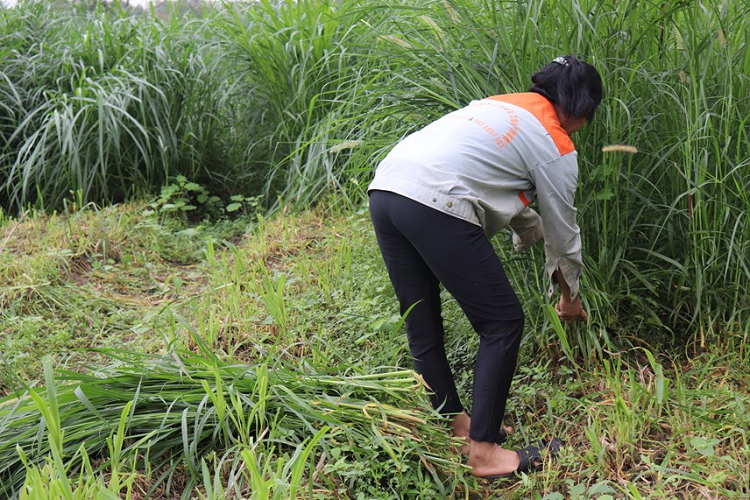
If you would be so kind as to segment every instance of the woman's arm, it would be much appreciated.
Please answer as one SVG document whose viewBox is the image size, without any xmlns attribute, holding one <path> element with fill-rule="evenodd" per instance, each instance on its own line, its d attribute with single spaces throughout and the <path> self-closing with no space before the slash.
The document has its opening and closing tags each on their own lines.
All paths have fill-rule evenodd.
<svg viewBox="0 0 750 500">
<path fill-rule="evenodd" d="M 580 230 L 576 222 L 577 211 L 574 202 L 578 173 L 577 158 L 574 152 L 547 163 L 540 164 L 529 170 L 530 179 L 536 188 L 536 197 L 539 207 L 539 213 L 542 219 L 546 259 L 545 267 L 552 283 L 565 283 L 570 299 L 575 299 L 578 293 L 579 280 L 583 267 Z M 549 296 L 554 292 L 550 287 Z"/>
</svg>

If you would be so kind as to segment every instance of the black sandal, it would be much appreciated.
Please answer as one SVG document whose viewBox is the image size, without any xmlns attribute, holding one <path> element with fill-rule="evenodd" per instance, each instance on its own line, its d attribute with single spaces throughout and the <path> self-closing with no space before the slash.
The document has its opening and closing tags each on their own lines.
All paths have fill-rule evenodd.
<svg viewBox="0 0 750 500">
<path fill-rule="evenodd" d="M 501 445 L 507 440 L 508 434 L 506 430 L 502 427 L 500 427 L 497 438 L 495 442 L 496 444 Z"/>
</svg>

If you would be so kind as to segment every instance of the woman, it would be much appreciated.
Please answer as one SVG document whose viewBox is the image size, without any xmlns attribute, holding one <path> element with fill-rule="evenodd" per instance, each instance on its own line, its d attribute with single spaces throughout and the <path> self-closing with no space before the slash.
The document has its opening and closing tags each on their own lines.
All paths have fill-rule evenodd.
<svg viewBox="0 0 750 500">
<path fill-rule="evenodd" d="M 541 238 L 545 239 L 546 265 L 552 285 L 558 284 L 562 295 L 555 308 L 562 321 L 588 320 L 578 296 L 579 278 L 582 269 L 581 242 L 573 203 L 577 182 L 577 155 L 570 135 L 590 121 L 603 96 L 602 80 L 595 68 L 571 56 L 559 57 L 532 76 L 531 92 L 494 96 L 474 102 L 443 117 L 401 141 L 379 165 L 369 189 L 371 215 L 380 248 L 406 322 L 407 337 L 416 370 L 430 388 L 432 405 L 451 420 L 452 433 L 469 441 L 468 463 L 476 477 L 494 478 L 541 468 L 539 449 L 530 446 L 516 453 L 497 445 L 524 324 L 522 308 L 489 239 L 503 227 L 510 226 L 516 250 L 525 250 Z M 439 284 L 452 294 L 481 338 L 474 371 L 472 416 L 464 412 L 445 353 Z M 528 206 L 536 197 L 539 214 Z"/>
</svg>

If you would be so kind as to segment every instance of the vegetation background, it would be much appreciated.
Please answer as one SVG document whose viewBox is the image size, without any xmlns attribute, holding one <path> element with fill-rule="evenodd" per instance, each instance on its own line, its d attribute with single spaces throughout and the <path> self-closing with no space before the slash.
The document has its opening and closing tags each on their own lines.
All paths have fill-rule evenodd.
<svg viewBox="0 0 750 500">
<path fill-rule="evenodd" d="M 748 430 L 750 231 L 750 4 L 730 1 L 362 1 L 264 1 L 200 6 L 180 4 L 142 9 L 116 3 L 29 1 L 0 12 L 0 396 L 0 496 L 15 498 L 293 498 L 423 498 L 505 496 L 524 498 L 745 498 L 750 492 Z M 517 256 L 501 233 L 496 246 L 529 317 L 521 364 L 506 422 L 513 447 L 553 434 L 566 440 L 565 452 L 544 473 L 490 486 L 472 479 L 410 368 L 399 316 L 368 224 L 365 190 L 375 165 L 399 138 L 475 98 L 527 89 L 531 73 L 560 54 L 574 54 L 594 64 L 605 78 L 606 97 L 594 121 L 575 137 L 580 160 L 579 217 L 586 255 L 583 298 L 591 319 L 587 326 L 562 326 L 546 298 L 541 249 Z M 468 403 L 475 339 L 456 306 L 446 296 L 451 358 Z M 620 143 L 638 147 L 635 155 L 601 152 L 602 146 Z"/>
</svg>

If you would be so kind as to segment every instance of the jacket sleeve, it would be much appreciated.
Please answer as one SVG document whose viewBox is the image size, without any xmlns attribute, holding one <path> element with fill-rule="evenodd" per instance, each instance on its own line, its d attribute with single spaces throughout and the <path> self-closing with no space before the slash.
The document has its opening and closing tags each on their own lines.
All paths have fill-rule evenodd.
<svg viewBox="0 0 750 500">
<path fill-rule="evenodd" d="M 559 268 L 571 291 L 571 298 L 578 296 L 580 276 L 583 268 L 580 231 L 576 221 L 577 210 L 574 205 L 578 176 L 577 153 L 574 151 L 548 163 L 538 165 L 529 171 L 536 190 L 536 194 L 540 212 L 545 240 L 546 268 L 551 284 L 549 291 L 551 296 L 555 282 L 552 275 Z"/>
<path fill-rule="evenodd" d="M 512 230 L 512 240 L 516 251 L 524 251 L 529 249 L 537 242 L 544 237 L 542 222 L 541 218 L 538 213 L 531 208 L 527 207 L 518 214 L 510 221 L 509 225 Z"/>
</svg>

